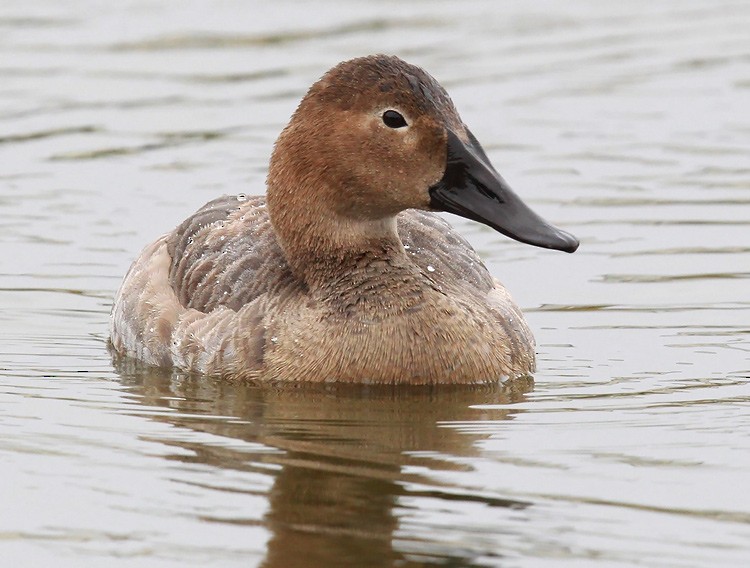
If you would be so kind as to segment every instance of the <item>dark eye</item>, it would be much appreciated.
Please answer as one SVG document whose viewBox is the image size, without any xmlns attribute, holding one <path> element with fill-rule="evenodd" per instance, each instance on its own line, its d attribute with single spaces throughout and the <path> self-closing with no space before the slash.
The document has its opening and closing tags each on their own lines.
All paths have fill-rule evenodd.
<svg viewBox="0 0 750 568">
<path fill-rule="evenodd" d="M 394 110 L 388 110 L 383 113 L 382 118 L 385 125 L 389 127 L 394 129 L 401 128 L 407 126 L 407 123 L 402 115 L 398 112 Z"/>
</svg>

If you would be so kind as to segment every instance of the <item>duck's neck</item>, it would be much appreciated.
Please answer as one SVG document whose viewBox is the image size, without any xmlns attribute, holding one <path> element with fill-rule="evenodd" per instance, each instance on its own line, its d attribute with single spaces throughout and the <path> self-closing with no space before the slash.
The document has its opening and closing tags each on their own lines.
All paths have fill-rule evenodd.
<svg viewBox="0 0 750 568">
<path fill-rule="evenodd" d="M 385 278 L 387 273 L 400 273 L 412 268 L 397 232 L 396 218 L 392 216 L 376 219 L 359 219 L 338 214 L 323 203 L 318 205 L 303 198 L 307 193 L 304 188 L 279 188 L 269 183 L 267 198 L 270 217 L 280 244 L 295 276 L 302 281 L 312 290 L 323 292 L 345 286 L 350 289 L 366 285 L 366 281 L 375 278 Z M 321 187 L 314 189 L 319 196 Z"/>
</svg>

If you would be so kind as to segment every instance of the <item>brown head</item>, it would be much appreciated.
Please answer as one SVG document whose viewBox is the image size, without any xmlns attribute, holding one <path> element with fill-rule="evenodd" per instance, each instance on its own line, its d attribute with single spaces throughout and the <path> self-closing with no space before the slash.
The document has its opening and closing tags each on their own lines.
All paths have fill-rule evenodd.
<svg viewBox="0 0 750 568">
<path fill-rule="evenodd" d="M 361 246 L 362 242 L 395 236 L 395 215 L 408 208 L 449 211 L 484 223 L 522 242 L 572 252 L 578 244 L 574 237 L 549 225 L 520 200 L 491 165 L 485 153 L 463 122 L 445 90 L 428 73 L 393 56 L 377 55 L 345 61 L 329 71 L 309 90 L 275 145 L 268 178 L 268 208 L 285 252 L 292 254 L 299 245 L 331 250 Z"/>
</svg>

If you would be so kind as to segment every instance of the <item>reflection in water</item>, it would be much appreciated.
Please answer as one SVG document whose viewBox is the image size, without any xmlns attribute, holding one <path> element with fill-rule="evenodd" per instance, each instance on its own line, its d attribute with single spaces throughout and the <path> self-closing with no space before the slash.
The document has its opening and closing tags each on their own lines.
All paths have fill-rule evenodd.
<svg viewBox="0 0 750 568">
<path fill-rule="evenodd" d="M 419 552 L 406 555 L 394 546 L 394 536 L 399 527 L 398 502 L 402 496 L 444 499 L 448 508 L 463 500 L 496 507 L 523 508 L 529 503 L 456 493 L 456 488 L 443 492 L 437 482 L 403 470 L 409 466 L 443 470 L 466 470 L 469 466 L 447 458 L 476 456 L 475 442 L 485 436 L 440 426 L 445 422 L 510 419 L 512 412 L 506 409 L 472 407 L 521 401 L 534 384 L 530 377 L 504 385 L 463 388 L 331 386 L 300 385 L 282 386 L 233 384 L 211 378 L 187 376 L 176 371 L 148 368 L 130 359 L 118 359 L 114 362 L 123 382 L 149 410 L 146 415 L 172 425 L 257 445 L 257 452 L 232 448 L 232 444 L 206 445 L 196 441 L 161 440 L 166 444 L 180 446 L 180 460 L 228 470 L 275 475 L 264 524 L 272 533 L 264 566 L 281 568 L 342 565 L 353 566 L 405 564 L 420 557 Z M 247 524 L 247 519 L 219 519 L 206 515 L 203 521 Z M 460 550 L 453 559 L 463 565 L 471 561 L 469 550 Z M 427 491 L 406 489 L 408 483 L 432 487 Z M 174 412 L 153 414 L 153 407 L 166 407 Z"/>
</svg>

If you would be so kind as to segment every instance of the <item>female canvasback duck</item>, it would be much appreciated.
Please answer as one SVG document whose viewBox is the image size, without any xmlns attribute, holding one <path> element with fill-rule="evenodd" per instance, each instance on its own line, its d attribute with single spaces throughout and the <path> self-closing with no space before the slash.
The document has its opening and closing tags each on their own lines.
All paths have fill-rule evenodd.
<svg viewBox="0 0 750 568">
<path fill-rule="evenodd" d="M 531 374 L 535 368 L 534 340 L 522 314 L 503 286 L 491 276 L 471 246 L 433 211 L 450 212 L 480 222 L 516 240 L 537 246 L 571 252 L 579 246 L 575 237 L 549 224 L 525 205 L 492 166 L 483 149 L 463 122 L 445 90 L 428 73 L 393 56 L 375 55 L 339 63 L 311 87 L 277 141 L 271 158 L 265 197 L 225 196 L 210 202 L 169 233 L 144 249 L 131 267 L 115 299 L 111 317 L 111 342 L 116 351 L 156 366 L 175 366 L 188 371 L 254 380 L 407 384 L 486 383 Z"/>
</svg>

